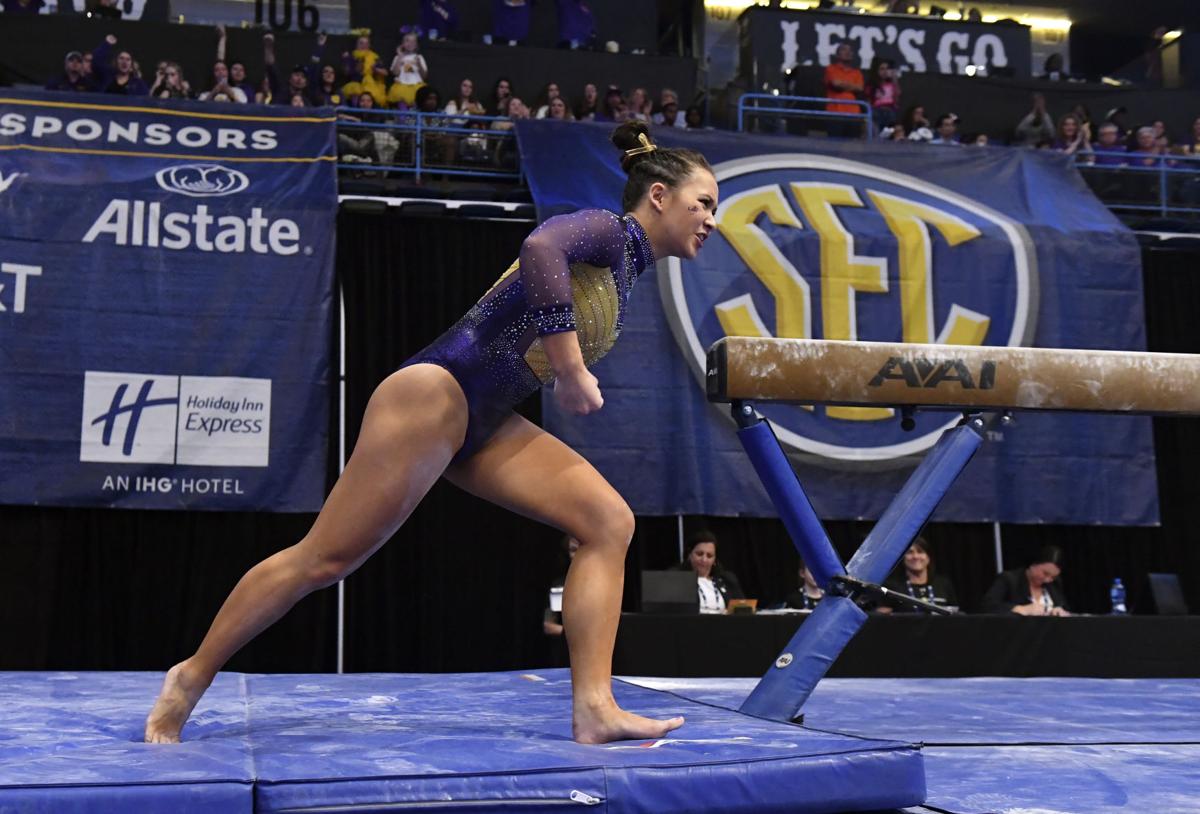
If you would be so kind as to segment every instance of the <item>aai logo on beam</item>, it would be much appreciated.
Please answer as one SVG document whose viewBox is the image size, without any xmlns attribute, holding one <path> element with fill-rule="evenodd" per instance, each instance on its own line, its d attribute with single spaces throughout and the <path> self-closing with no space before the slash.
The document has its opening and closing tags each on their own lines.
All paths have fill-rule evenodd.
<svg viewBox="0 0 1200 814">
<path fill-rule="evenodd" d="M 1030 238 L 1021 225 L 977 201 L 909 175 L 855 161 L 814 154 L 778 154 L 734 160 L 713 167 L 721 192 L 717 229 L 696 261 L 669 260 L 659 278 L 660 294 L 675 337 L 703 390 L 706 348 L 725 335 L 975 345 L 1028 345 L 1034 333 L 1038 295 L 1036 257 Z M 845 461 L 885 461 L 921 452 L 958 419 L 942 413 L 918 413 L 915 432 L 903 432 L 897 412 L 889 408 L 758 404 L 786 447 L 821 458 Z"/>
</svg>

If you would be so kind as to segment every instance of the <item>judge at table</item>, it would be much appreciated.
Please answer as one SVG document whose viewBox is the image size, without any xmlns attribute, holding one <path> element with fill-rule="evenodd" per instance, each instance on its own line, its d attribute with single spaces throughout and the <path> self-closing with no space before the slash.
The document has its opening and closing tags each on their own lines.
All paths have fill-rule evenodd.
<svg viewBox="0 0 1200 814">
<path fill-rule="evenodd" d="M 717 559 L 717 538 L 711 531 L 703 530 L 691 536 L 684 561 L 676 567 L 680 570 L 692 570 L 696 574 L 700 613 L 715 614 L 725 613 L 728 600 L 744 598 L 743 590 L 735 574 L 723 567 Z"/>
<path fill-rule="evenodd" d="M 1006 571 L 999 574 L 983 598 L 982 609 L 984 613 L 1013 613 L 1025 616 L 1069 616 L 1064 595 L 1058 582 L 1061 573 L 1062 549 L 1054 545 L 1049 545 L 1040 550 L 1025 567 Z"/>
</svg>

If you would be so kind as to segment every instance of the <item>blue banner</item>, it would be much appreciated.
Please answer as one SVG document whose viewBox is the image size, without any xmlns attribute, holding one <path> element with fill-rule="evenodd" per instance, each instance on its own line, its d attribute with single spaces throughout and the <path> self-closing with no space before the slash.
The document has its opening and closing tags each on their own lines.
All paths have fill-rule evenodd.
<svg viewBox="0 0 1200 814">
<path fill-rule="evenodd" d="M 332 282 L 336 196 L 333 116 L 324 110 L 129 100 L 97 95 L 0 93 L 0 503 L 309 512 L 320 507 L 324 491 L 331 378 Z"/>
<path fill-rule="evenodd" d="M 774 511 L 736 440 L 727 406 L 706 403 L 703 384 L 704 350 L 724 335 L 1145 350 L 1140 254 L 1135 238 L 1091 194 L 1065 156 L 1043 151 L 809 139 L 658 129 L 659 144 L 700 149 L 713 165 L 721 192 L 717 229 L 696 260 L 663 259 L 636 285 L 623 337 L 595 371 L 606 399 L 603 411 L 583 419 L 564 416 L 544 397 L 545 425 L 594 463 L 639 513 L 772 516 Z M 1151 420 L 1119 416 L 1018 413 L 1011 424 L 992 423 L 985 444 L 934 515 L 937 520 L 1141 525 L 1159 522 Z M 918 411 L 915 430 L 905 432 L 896 410 L 762 404 L 821 517 L 833 519 L 877 518 L 926 450 L 957 417 Z M 605 126 L 537 121 L 517 124 L 523 163 L 541 218 L 583 207 L 618 208 L 624 179 Z"/>
</svg>

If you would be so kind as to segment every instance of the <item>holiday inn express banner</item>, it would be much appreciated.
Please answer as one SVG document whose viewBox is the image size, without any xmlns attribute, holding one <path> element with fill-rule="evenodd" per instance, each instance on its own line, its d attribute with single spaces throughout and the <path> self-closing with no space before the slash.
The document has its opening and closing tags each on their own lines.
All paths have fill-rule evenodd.
<svg viewBox="0 0 1200 814">
<path fill-rule="evenodd" d="M 58 94 L 0 93 L 0 502 L 18 504 L 300 511 L 319 509 L 324 487 L 330 378 L 332 273 L 336 203 L 333 121 L 329 111 L 255 108 Z"/>
</svg>

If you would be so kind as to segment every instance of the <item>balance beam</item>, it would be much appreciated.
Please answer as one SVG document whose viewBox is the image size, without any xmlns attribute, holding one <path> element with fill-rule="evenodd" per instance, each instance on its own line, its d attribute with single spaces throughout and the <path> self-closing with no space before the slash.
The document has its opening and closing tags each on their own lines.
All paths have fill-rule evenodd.
<svg viewBox="0 0 1200 814">
<path fill-rule="evenodd" d="M 918 406 L 969 411 L 994 410 L 1047 410 L 1162 415 L 1200 415 L 1200 355 L 1143 352 L 737 337 L 727 337 L 716 342 L 708 352 L 706 385 L 708 400 L 716 402 L 751 400 L 858 406 Z"/>
</svg>

